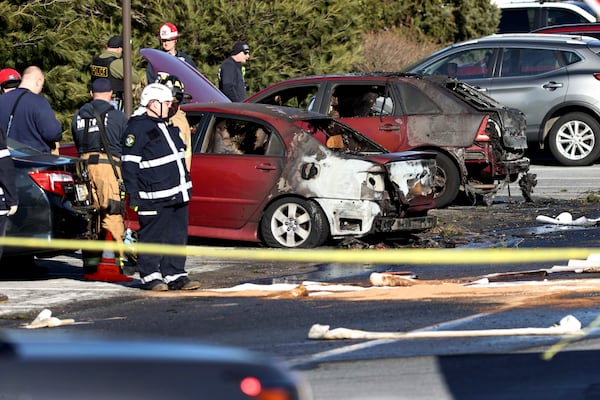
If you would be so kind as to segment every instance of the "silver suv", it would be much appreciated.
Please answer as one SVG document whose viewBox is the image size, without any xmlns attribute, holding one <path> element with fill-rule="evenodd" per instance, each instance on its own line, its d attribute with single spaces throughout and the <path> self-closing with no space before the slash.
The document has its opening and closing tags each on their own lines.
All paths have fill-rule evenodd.
<svg viewBox="0 0 600 400">
<path fill-rule="evenodd" d="M 474 86 L 505 105 L 519 109 L 524 112 L 527 122 L 527 139 L 531 149 L 548 147 L 553 156 L 563 165 L 590 165 L 600 157 L 600 55 L 600 41 L 589 37 L 539 34 L 501 34 L 459 43 L 438 51 L 410 67 L 406 71 L 430 75 L 446 75 L 453 76 Z"/>
</svg>

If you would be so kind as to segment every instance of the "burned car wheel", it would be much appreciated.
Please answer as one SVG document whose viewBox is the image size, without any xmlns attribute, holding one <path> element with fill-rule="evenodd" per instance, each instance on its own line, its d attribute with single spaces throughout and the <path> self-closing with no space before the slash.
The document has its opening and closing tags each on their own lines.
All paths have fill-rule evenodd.
<svg viewBox="0 0 600 400">
<path fill-rule="evenodd" d="M 594 119 L 588 115 L 583 113 L 571 113 L 563 116 L 555 122 L 549 134 L 549 145 L 551 153 L 562 165 L 573 166 L 584 166 L 592 164 L 597 159 L 600 154 L 600 124 Z"/>
<path fill-rule="evenodd" d="M 436 205 L 439 208 L 449 205 L 456 199 L 459 191 L 460 175 L 456 165 L 452 161 L 449 157 L 441 153 L 437 153 L 435 161 L 437 165 L 434 180 L 434 189 Z"/>
<path fill-rule="evenodd" d="M 311 248 L 319 246 L 326 240 L 329 235 L 328 220 L 318 205 L 313 202 L 297 198 L 284 198 L 276 201 L 267 208 L 261 222 L 261 232 L 263 240 L 269 247 L 286 248 Z"/>
</svg>

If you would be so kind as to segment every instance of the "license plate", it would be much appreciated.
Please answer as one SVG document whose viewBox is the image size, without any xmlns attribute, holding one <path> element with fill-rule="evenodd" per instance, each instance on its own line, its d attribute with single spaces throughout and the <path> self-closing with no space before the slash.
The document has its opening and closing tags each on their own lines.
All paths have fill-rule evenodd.
<svg viewBox="0 0 600 400">
<path fill-rule="evenodd" d="M 77 184 L 75 185 L 76 189 L 76 196 L 78 201 L 83 202 L 88 200 L 89 198 L 89 194 L 88 190 L 87 185 L 83 184 Z"/>
</svg>

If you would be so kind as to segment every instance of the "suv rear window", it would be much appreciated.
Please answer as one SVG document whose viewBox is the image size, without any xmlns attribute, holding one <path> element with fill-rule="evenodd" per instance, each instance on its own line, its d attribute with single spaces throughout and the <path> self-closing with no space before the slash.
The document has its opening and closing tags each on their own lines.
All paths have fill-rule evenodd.
<svg viewBox="0 0 600 400">
<path fill-rule="evenodd" d="M 578 55 L 572 52 L 554 50 L 550 49 L 514 48 L 508 48 L 503 50 L 502 61 L 500 72 L 500 76 L 504 77 L 527 76 L 537 75 L 549 72 L 578 61 L 581 59 Z"/>
</svg>

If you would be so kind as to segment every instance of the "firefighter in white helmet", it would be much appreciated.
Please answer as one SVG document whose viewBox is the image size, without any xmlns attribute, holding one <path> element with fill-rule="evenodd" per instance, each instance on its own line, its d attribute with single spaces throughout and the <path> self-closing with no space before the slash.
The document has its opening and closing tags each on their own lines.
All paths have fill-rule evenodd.
<svg viewBox="0 0 600 400">
<path fill-rule="evenodd" d="M 176 47 L 180 35 L 176 26 L 172 22 L 168 22 L 161 25 L 159 30 L 158 37 L 160 41 L 162 50 L 189 64 L 197 70 L 197 67 L 190 57 L 184 52 Z M 146 71 L 147 81 L 149 84 L 157 81 L 157 73 L 160 71 L 156 71 L 149 62 Z"/>
<path fill-rule="evenodd" d="M 183 246 L 187 244 L 188 210 L 192 184 L 185 163 L 185 145 L 179 134 L 179 128 L 166 124 L 173 97 L 172 91 L 167 86 L 154 82 L 144 88 L 141 95 L 141 105 L 145 112 L 131 117 L 125 130 L 122 152 L 122 172 L 130 207 L 137 212 L 140 225 L 137 238 L 140 243 L 157 243 Z M 157 291 L 174 290 L 192 290 L 199 288 L 199 282 L 190 280 L 185 269 L 185 256 L 146 254 L 140 251 L 137 267 L 144 289 Z"/>
</svg>

